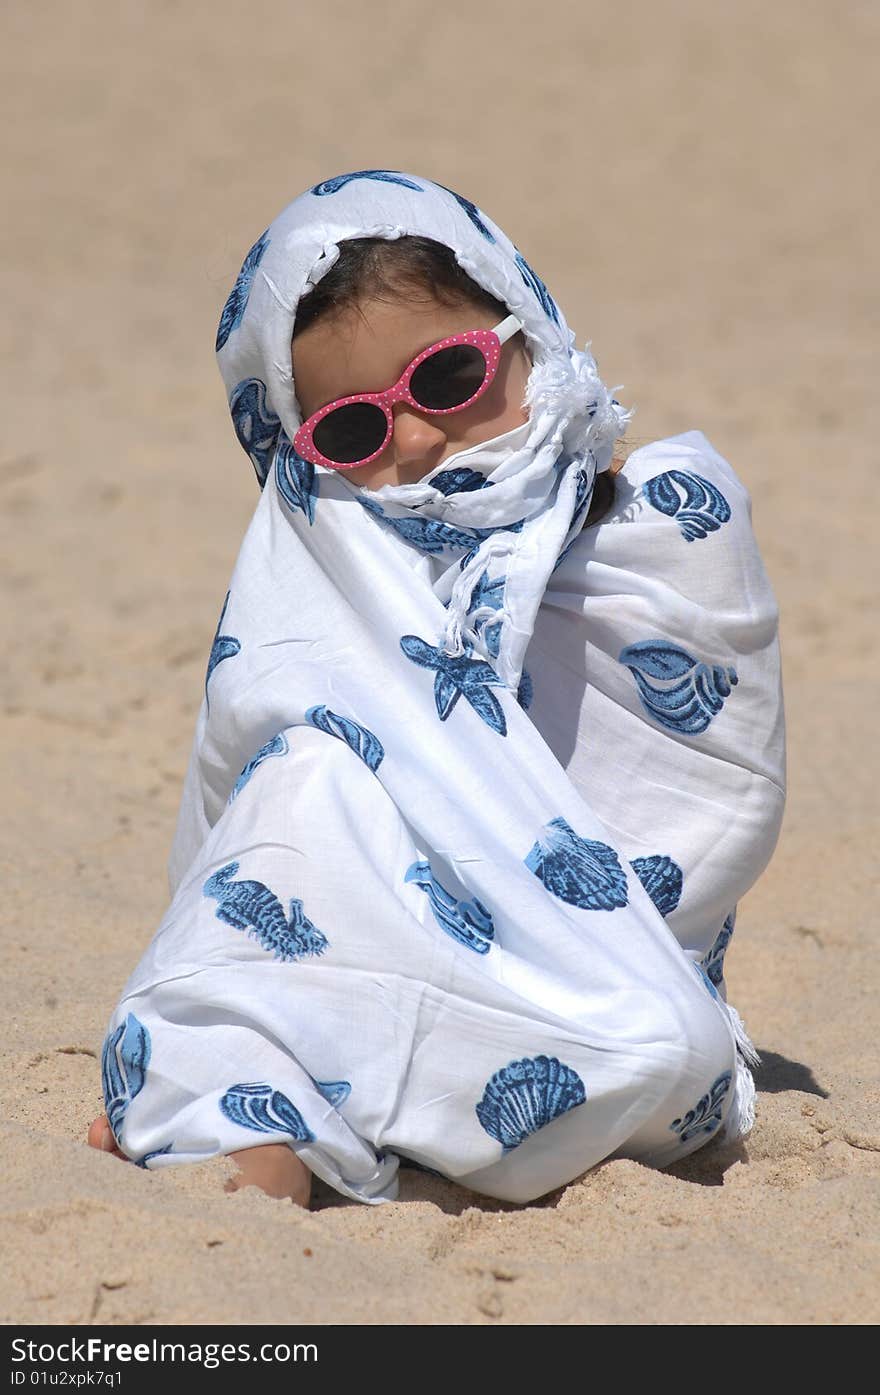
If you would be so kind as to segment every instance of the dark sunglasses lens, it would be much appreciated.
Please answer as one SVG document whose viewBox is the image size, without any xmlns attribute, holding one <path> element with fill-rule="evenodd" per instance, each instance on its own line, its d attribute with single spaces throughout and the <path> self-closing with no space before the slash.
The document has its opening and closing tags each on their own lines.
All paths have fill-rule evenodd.
<svg viewBox="0 0 880 1395">
<path fill-rule="evenodd" d="M 478 391 L 486 375 L 486 361 L 481 351 L 473 345 L 459 345 L 439 350 L 424 360 L 413 373 L 409 385 L 412 396 L 421 405 L 430 409 L 448 409 L 463 404 Z"/>
<path fill-rule="evenodd" d="M 338 408 L 327 414 L 315 428 L 312 434 L 314 445 L 321 454 L 338 464 L 352 463 L 370 456 L 381 448 L 387 433 L 387 419 L 380 407 L 370 403 L 353 403 Z"/>
</svg>

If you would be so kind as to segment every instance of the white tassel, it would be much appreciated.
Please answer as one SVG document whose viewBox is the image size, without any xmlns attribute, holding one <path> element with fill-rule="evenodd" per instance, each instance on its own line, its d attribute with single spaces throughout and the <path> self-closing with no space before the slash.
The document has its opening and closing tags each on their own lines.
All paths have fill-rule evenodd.
<svg viewBox="0 0 880 1395">
<path fill-rule="evenodd" d="M 508 533 L 485 541 L 468 564 L 461 572 L 453 587 L 448 606 L 448 618 L 444 632 L 443 652 L 453 658 L 464 653 L 462 633 L 474 588 L 490 557 L 511 553 L 517 545 L 516 536 Z"/>
<path fill-rule="evenodd" d="M 739 1013 L 731 1004 L 725 1003 L 734 1030 L 738 1051 L 751 1066 L 760 1066 L 760 1056 L 748 1035 Z"/>
<path fill-rule="evenodd" d="M 536 365 L 530 376 L 523 405 L 538 411 L 549 408 L 555 418 L 562 421 L 563 428 L 573 421 L 578 421 L 578 434 L 583 440 L 567 440 L 568 447 L 580 449 L 587 443 L 597 456 L 613 447 L 613 442 L 623 436 L 634 410 L 623 408 L 607 389 L 599 376 L 597 366 L 588 342 L 583 353 L 572 349 L 570 364 L 564 366 L 554 362 Z M 584 415 L 587 410 L 591 413 L 585 420 Z"/>
<path fill-rule="evenodd" d="M 735 1076 L 732 1102 L 720 1136 L 728 1140 L 742 1138 L 750 1132 L 755 1122 L 756 1087 L 750 1067 L 760 1065 L 760 1056 L 748 1035 L 739 1013 L 731 1004 L 727 1003 L 726 1007 L 736 1040 L 736 1055 Z"/>
<path fill-rule="evenodd" d="M 719 1136 L 726 1140 L 734 1140 L 746 1136 L 754 1126 L 756 1090 L 751 1070 L 741 1055 L 737 1051 L 733 1097 L 730 1108 Z"/>
</svg>

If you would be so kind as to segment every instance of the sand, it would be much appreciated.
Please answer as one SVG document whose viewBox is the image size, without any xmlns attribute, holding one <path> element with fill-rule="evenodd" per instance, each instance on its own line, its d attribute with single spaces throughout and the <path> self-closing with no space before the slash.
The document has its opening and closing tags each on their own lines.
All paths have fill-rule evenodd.
<svg viewBox="0 0 880 1395">
<path fill-rule="evenodd" d="M 0 488 L 2 504 L 4 829 L 2 1127 L 4 1323 L 371 1322 L 403 1323 L 860 1324 L 878 1321 L 880 1172 L 876 1035 L 877 771 L 870 758 L 875 701 L 876 371 L 868 360 L 877 319 L 876 76 L 880 11 L 870 3 L 639 3 L 373 4 L 91 3 L 9 7 L 4 19 L 8 216 L 1 266 L 6 346 Z M 381 166 L 424 173 L 466 194 L 504 225 L 562 303 L 581 343 L 591 340 L 603 377 L 636 412 L 633 443 L 701 428 L 753 491 L 755 525 L 781 609 L 790 751 L 790 806 L 775 859 L 742 906 L 728 964 L 729 989 L 762 1053 L 756 1128 L 744 1146 L 708 1149 L 667 1174 L 616 1160 L 528 1208 L 505 1206 L 408 1170 L 396 1204 L 362 1207 L 320 1187 L 310 1214 L 252 1191 L 224 1195 L 225 1160 L 150 1174 L 87 1149 L 84 1129 L 101 1107 L 98 1053 L 112 1005 L 166 908 L 165 864 L 216 616 L 257 492 L 250 467 L 233 436 L 212 355 L 216 320 L 245 250 L 287 200 L 331 173 Z"/>
</svg>

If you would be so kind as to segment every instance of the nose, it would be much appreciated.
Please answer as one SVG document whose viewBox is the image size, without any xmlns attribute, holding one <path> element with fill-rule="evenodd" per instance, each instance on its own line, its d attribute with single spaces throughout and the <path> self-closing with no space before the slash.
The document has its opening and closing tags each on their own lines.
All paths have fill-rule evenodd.
<svg viewBox="0 0 880 1395">
<path fill-rule="evenodd" d="M 420 413 L 403 402 L 392 407 L 393 427 L 391 442 L 397 464 L 416 464 L 424 462 L 430 464 L 430 456 L 436 456 L 446 447 L 447 439 L 446 432 L 441 424 L 442 418 L 431 418 Z"/>
</svg>

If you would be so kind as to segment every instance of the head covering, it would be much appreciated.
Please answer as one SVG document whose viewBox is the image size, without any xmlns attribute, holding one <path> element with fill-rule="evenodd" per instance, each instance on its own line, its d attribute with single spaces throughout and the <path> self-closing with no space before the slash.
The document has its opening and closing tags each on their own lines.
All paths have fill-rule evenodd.
<svg viewBox="0 0 880 1395">
<path fill-rule="evenodd" d="M 431 181 L 391 171 L 364 171 L 323 181 L 289 205 L 251 248 L 221 317 L 216 348 L 236 430 L 262 485 L 271 459 L 315 492 L 347 500 L 351 493 L 405 538 L 425 529 L 451 562 L 437 593 L 448 607 L 442 639 L 444 653 L 461 655 L 468 644 L 492 662 L 505 683 L 515 691 L 536 614 L 549 575 L 566 543 L 577 534 L 589 509 L 595 474 L 609 467 L 615 442 L 630 417 L 602 384 L 593 356 L 574 347 L 575 337 L 549 291 L 505 233 L 469 200 Z M 289 446 L 302 422 L 292 374 L 291 343 L 298 303 L 336 264 L 344 240 L 361 237 L 396 238 L 407 235 L 426 236 L 450 248 L 463 271 L 520 319 L 533 362 L 526 393 L 531 423 L 497 458 L 467 450 L 443 461 L 419 482 L 360 492 L 342 473 L 302 461 Z M 493 627 L 496 651 L 490 656 L 467 615 L 474 587 L 488 566 L 489 582 L 505 593 Z M 471 474 L 456 489 L 451 470 L 466 467 L 483 473 L 486 487 L 474 488 Z M 362 564 L 370 567 L 369 531 Z"/>
<path fill-rule="evenodd" d="M 112 1017 L 102 1056 L 108 1114 L 122 1150 L 152 1168 L 281 1140 L 340 1193 L 371 1202 L 393 1198 L 402 1157 L 494 1196 L 529 1201 L 614 1153 L 665 1166 L 715 1137 L 746 1132 L 753 1116 L 752 1047 L 726 997 L 722 968 L 738 901 L 769 860 L 781 820 L 784 761 L 776 609 L 751 530 L 749 496 L 727 463 L 696 430 L 634 451 L 618 479 L 618 500 L 608 522 L 583 530 L 594 482 L 626 420 L 542 282 L 494 221 L 462 196 L 413 174 L 369 169 L 323 181 L 294 201 L 253 245 L 222 314 L 217 348 L 236 431 L 263 485 L 217 624 L 171 860 L 172 905 Z M 466 272 L 521 319 L 533 354 L 528 423 L 451 457 L 414 484 L 370 490 L 299 458 L 291 444 L 300 419 L 291 372 L 291 334 L 300 297 L 331 268 L 346 237 L 424 234 L 452 248 Z"/>
</svg>

